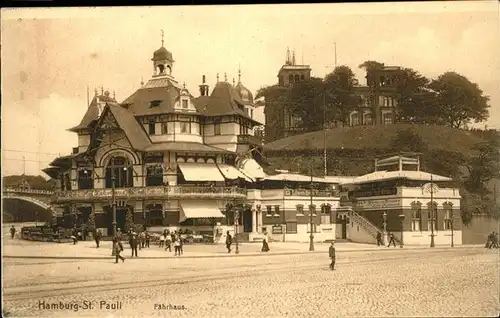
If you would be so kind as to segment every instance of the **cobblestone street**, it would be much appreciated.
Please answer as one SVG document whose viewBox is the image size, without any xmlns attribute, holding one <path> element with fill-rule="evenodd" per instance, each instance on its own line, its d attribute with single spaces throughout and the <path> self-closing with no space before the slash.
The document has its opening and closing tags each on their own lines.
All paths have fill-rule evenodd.
<svg viewBox="0 0 500 318">
<path fill-rule="evenodd" d="M 199 259 L 139 259 L 118 264 L 105 260 L 72 260 L 6 259 L 4 263 L 4 309 L 14 316 L 58 316 L 62 317 L 81 316 L 175 316 L 198 317 L 231 316 L 303 316 L 322 317 L 369 316 L 497 316 L 499 312 L 499 263 L 496 251 L 477 248 L 463 248 L 452 250 L 414 250 L 396 249 L 389 251 L 366 251 L 338 253 L 337 270 L 333 272 L 328 269 L 328 258 L 322 254 L 278 255 L 266 257 L 234 257 Z M 43 305 L 79 304 L 78 310 L 66 309 L 43 309 Z M 118 310 L 100 308 L 101 302 L 122 304 Z"/>
</svg>

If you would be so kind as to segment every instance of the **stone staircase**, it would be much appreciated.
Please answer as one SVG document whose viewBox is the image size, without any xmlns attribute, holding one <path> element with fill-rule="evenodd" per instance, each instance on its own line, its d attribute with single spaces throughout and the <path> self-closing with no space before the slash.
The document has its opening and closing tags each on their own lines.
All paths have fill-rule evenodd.
<svg viewBox="0 0 500 318">
<path fill-rule="evenodd" d="M 377 235 L 379 232 L 382 236 L 384 235 L 383 230 L 380 229 L 374 225 L 369 221 L 365 218 L 354 211 L 352 210 L 350 211 L 349 212 L 349 216 L 351 220 L 355 223 L 359 225 L 370 234 L 373 238 L 375 243 L 377 242 Z M 399 239 L 395 237 L 394 240 L 395 238 L 396 243 L 401 244 L 401 243 Z"/>
</svg>

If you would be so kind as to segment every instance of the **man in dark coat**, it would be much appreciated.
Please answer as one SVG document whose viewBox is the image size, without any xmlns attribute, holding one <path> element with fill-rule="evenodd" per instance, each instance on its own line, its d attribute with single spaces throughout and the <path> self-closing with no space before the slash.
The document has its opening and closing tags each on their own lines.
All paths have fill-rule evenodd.
<svg viewBox="0 0 500 318">
<path fill-rule="evenodd" d="M 132 250 L 132 253 L 131 257 L 134 257 L 134 253 L 137 258 L 138 256 L 138 250 L 139 240 L 136 233 L 134 231 L 132 234 L 129 242 Z"/>
<path fill-rule="evenodd" d="M 115 259 L 115 263 L 118 263 L 119 258 L 120 259 L 124 262 L 125 258 L 119 254 L 123 251 L 123 246 L 120 240 L 116 237 L 114 237 L 113 240 L 113 247 L 115 254 L 116 258 Z"/>
<path fill-rule="evenodd" d="M 390 237 L 389 243 L 387 247 L 390 247 L 391 243 L 392 243 L 394 247 L 396 247 L 394 235 L 395 234 L 391 233 L 390 234 L 389 238 Z"/>
<path fill-rule="evenodd" d="M 232 237 L 229 232 L 230 231 L 227 231 L 226 238 L 226 247 L 228 251 L 228 253 L 231 253 Z"/>
<path fill-rule="evenodd" d="M 334 244 L 334 240 L 333 242 L 332 240 L 331 245 L 329 248 L 329 256 L 331 260 L 330 267 L 331 270 L 333 270 L 335 269 L 336 253 Z"/>
<path fill-rule="evenodd" d="M 379 231 L 377 234 L 377 246 L 381 246 L 381 245 L 383 246 L 384 244 L 382 240 L 382 235 Z"/>
<path fill-rule="evenodd" d="M 148 231 L 146 231 L 145 234 L 145 246 L 149 248 L 150 246 L 150 241 L 151 237 Z"/>
<path fill-rule="evenodd" d="M 96 248 L 99 248 L 99 245 L 102 238 L 102 233 L 100 229 L 96 229 L 94 232 L 94 237 L 96 244 Z"/>
<path fill-rule="evenodd" d="M 14 226 L 13 224 L 10 230 L 11 238 L 14 239 L 16 231 L 15 227 Z"/>
</svg>

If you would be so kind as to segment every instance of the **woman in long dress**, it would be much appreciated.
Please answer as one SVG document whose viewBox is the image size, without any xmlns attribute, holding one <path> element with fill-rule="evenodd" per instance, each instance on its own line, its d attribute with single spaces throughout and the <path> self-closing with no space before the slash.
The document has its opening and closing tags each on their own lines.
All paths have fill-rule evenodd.
<svg viewBox="0 0 500 318">
<path fill-rule="evenodd" d="M 269 238 L 267 233 L 264 233 L 263 245 L 261 251 L 264 252 L 268 252 L 270 250 L 269 247 L 268 242 Z"/>
</svg>

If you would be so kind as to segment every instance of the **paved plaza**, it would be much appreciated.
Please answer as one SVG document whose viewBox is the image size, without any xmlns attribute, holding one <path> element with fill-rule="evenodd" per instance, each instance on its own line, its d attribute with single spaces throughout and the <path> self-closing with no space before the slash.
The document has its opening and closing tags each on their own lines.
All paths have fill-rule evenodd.
<svg viewBox="0 0 500 318">
<path fill-rule="evenodd" d="M 337 251 L 337 271 L 328 270 L 328 258 L 326 253 L 308 253 L 284 255 L 272 254 L 260 257 L 163 258 L 135 259 L 116 264 L 109 259 L 43 259 L 6 258 L 3 265 L 4 295 L 3 309 L 12 317 L 31 316 L 50 317 L 96 316 L 103 317 L 136 316 L 165 316 L 204 317 L 227 316 L 261 317 L 306 316 L 316 317 L 377 316 L 496 316 L 500 313 L 499 292 L 499 259 L 497 251 L 474 247 L 464 247 L 452 249 L 384 249 Z M 59 310 L 53 306 L 66 307 Z"/>
</svg>

